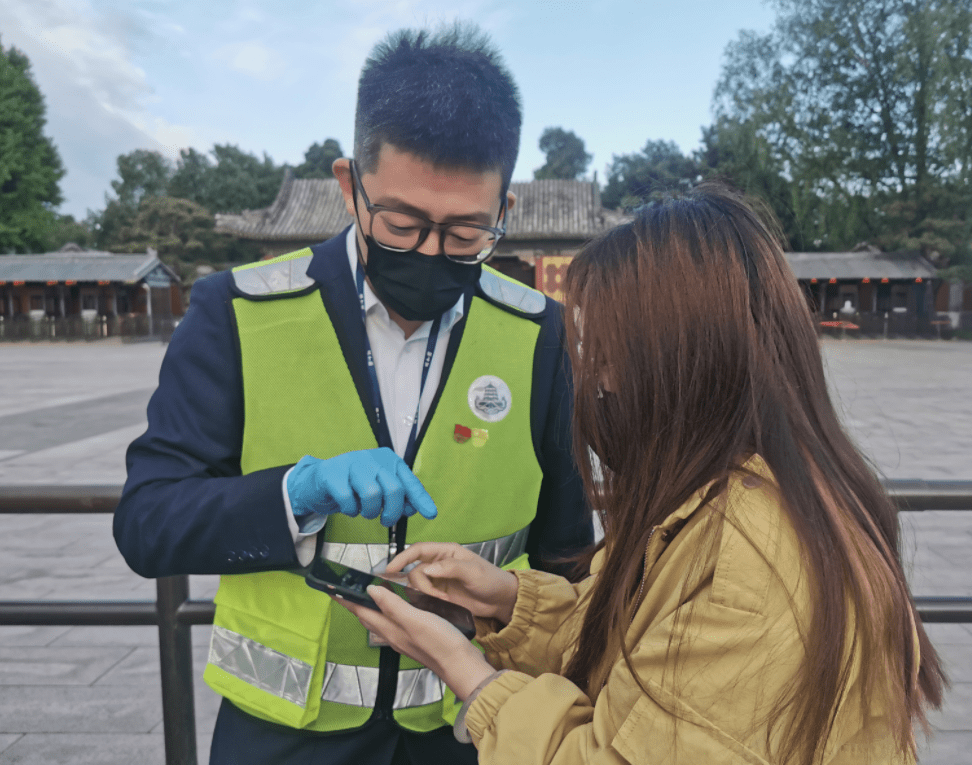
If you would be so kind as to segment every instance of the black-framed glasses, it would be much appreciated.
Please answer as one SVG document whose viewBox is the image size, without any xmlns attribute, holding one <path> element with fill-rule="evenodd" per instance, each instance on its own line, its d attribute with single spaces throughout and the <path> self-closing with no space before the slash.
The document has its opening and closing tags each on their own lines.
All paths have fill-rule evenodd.
<svg viewBox="0 0 972 765">
<path fill-rule="evenodd" d="M 422 245 L 432 230 L 440 231 L 443 255 L 454 262 L 471 265 L 482 263 L 493 254 L 498 243 L 505 233 L 505 227 L 493 227 L 470 223 L 436 223 L 422 216 L 371 203 L 359 177 L 355 162 L 351 160 L 350 165 L 355 190 L 360 190 L 370 219 L 370 234 L 376 242 L 387 249 L 398 252 L 408 252 L 416 249 Z M 503 198 L 498 221 L 504 218 L 507 201 Z M 356 196 L 355 207 L 357 212 Z"/>
</svg>

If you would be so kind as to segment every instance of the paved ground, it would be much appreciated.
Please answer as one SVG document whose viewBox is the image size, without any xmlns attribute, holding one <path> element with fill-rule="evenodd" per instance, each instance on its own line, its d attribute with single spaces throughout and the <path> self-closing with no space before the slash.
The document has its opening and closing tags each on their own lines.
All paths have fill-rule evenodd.
<svg viewBox="0 0 972 765">
<path fill-rule="evenodd" d="M 6 628 L 0 628 L 0 765 L 45 763 L 157 765 L 164 762 L 155 628 Z M 155 383 L 164 347 L 156 343 L 100 344 L 0 345 L 0 484 L 112 484 L 124 481 L 124 449 L 144 428 L 144 409 Z M 824 344 L 828 375 L 846 423 L 857 441 L 885 475 L 899 478 L 972 479 L 972 343 L 831 341 Z M 153 599 L 154 583 L 131 574 L 114 548 L 108 516 L 0 516 L 0 599 Z M 972 595 L 968 561 L 972 548 L 972 513 L 910 513 L 902 515 L 906 560 L 914 594 Z M 972 625 L 929 625 L 929 632 L 948 665 L 953 684 L 944 710 L 931 716 L 936 732 L 921 759 L 927 765 L 972 763 Z M 205 763 L 218 700 L 201 681 L 209 629 L 194 628 L 195 695 L 200 761 Z M 192 597 L 211 597 L 217 585 L 213 577 L 192 577 Z"/>
</svg>

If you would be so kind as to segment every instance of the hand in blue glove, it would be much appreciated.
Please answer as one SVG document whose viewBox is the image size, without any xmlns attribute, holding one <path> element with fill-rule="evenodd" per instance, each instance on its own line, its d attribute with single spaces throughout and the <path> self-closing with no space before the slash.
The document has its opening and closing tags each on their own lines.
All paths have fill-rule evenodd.
<svg viewBox="0 0 972 765">
<path fill-rule="evenodd" d="M 432 499 L 402 459 L 387 447 L 350 452 L 325 460 L 306 455 L 296 464 L 287 477 L 287 489 L 293 513 L 298 519 L 301 530 L 308 533 L 321 527 L 323 522 L 310 525 L 300 523 L 303 517 L 313 514 L 324 516 L 339 512 L 349 516 L 361 516 L 368 519 L 380 518 L 380 522 L 387 527 L 394 526 L 402 516 L 409 517 L 417 512 L 429 520 L 437 516 L 437 510 Z"/>
</svg>

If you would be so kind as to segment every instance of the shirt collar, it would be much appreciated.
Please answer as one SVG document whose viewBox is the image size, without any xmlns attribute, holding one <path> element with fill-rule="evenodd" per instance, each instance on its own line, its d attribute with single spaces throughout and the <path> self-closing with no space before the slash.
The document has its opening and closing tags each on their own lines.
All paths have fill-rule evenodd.
<svg viewBox="0 0 972 765">
<path fill-rule="evenodd" d="M 390 320 L 387 310 L 375 294 L 367 280 L 364 280 L 364 305 L 366 316 L 376 312 L 389 322 Z M 442 314 L 440 328 L 440 332 L 449 332 L 464 315 L 464 295 L 453 306 Z M 346 237 L 346 249 L 352 275 L 356 274 L 358 259 L 356 240 L 356 225 L 351 225 Z M 427 337 L 430 331 L 432 322 L 428 321 L 423 323 L 409 339 Z"/>
</svg>

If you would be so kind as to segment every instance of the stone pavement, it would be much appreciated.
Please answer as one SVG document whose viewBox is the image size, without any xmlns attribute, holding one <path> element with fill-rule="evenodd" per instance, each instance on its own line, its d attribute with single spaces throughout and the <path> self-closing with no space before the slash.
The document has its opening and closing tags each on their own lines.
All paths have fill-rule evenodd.
<svg viewBox="0 0 972 765">
<path fill-rule="evenodd" d="M 149 627 L 0 627 L 0 765 L 49 763 L 161 765 L 164 761 L 156 628 Z M 90 344 L 0 344 L 0 484 L 107 484 L 124 482 L 124 449 L 144 428 L 144 409 L 155 383 L 165 347 L 157 343 L 113 344 L 108 341 Z M 862 448 L 888 478 L 972 479 L 972 343 L 825 341 L 824 348 L 828 377 L 847 425 Z M 130 572 L 112 544 L 110 515 L 79 516 L 0 516 L 0 599 L 154 599 L 154 583 Z M 912 589 L 916 595 L 971 595 L 972 512 L 902 513 L 903 543 Z M 972 624 L 927 626 L 953 681 L 944 709 L 930 716 L 936 731 L 920 760 L 927 765 L 972 763 Z M 208 642 L 208 627 L 193 628 L 196 714 L 200 762 L 206 762 L 218 699 L 201 680 Z M 216 577 L 191 577 L 192 597 L 209 599 L 215 593 Z"/>
</svg>

